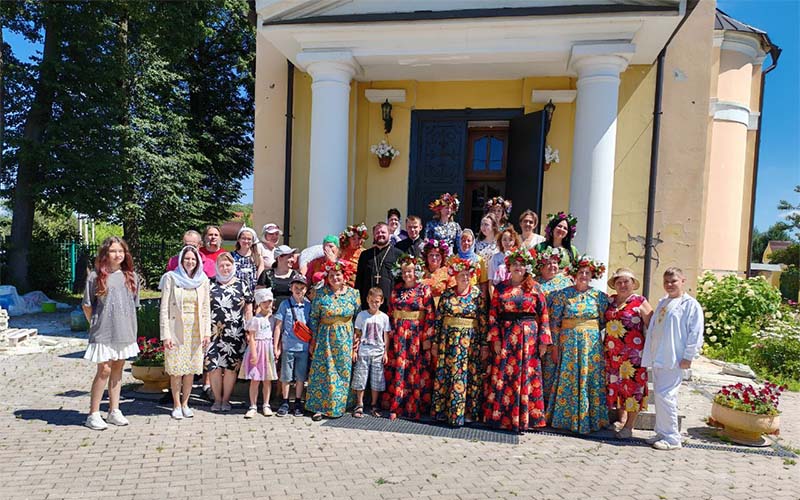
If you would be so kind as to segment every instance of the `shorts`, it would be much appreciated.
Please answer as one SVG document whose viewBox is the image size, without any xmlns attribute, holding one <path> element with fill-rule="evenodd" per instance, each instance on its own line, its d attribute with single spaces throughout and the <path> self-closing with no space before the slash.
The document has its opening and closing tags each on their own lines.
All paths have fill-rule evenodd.
<svg viewBox="0 0 800 500">
<path fill-rule="evenodd" d="M 309 353 L 306 351 L 285 351 L 281 353 L 281 364 L 280 381 L 286 383 L 293 382 L 306 382 L 309 371 Z"/>
<path fill-rule="evenodd" d="M 353 368 L 353 372 L 351 386 L 352 390 L 361 391 L 366 389 L 368 377 L 370 381 L 370 389 L 377 391 L 384 391 L 386 385 L 385 381 L 383 360 L 384 352 L 374 354 L 367 354 L 365 355 L 359 354 Z"/>
</svg>

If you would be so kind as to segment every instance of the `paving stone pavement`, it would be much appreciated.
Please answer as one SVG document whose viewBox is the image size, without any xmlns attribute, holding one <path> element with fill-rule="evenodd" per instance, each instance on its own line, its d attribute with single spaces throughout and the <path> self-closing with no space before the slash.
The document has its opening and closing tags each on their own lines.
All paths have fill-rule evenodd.
<svg viewBox="0 0 800 500">
<path fill-rule="evenodd" d="M 199 403 L 192 420 L 174 421 L 169 418 L 167 405 L 127 396 L 121 406 L 132 425 L 98 432 L 83 427 L 93 366 L 81 359 L 82 352 L 71 348 L 23 356 L 0 357 L 0 376 L 4 389 L 0 398 L 0 499 L 44 499 L 112 497 L 118 500 L 137 498 L 202 498 L 226 500 L 250 497 L 291 499 L 308 498 L 391 498 L 483 499 L 487 498 L 598 499 L 800 499 L 800 465 L 791 465 L 791 459 L 738 452 L 732 449 L 685 449 L 675 452 L 659 452 L 643 446 L 624 446 L 570 437 L 526 433 L 517 445 L 474 442 L 414 435 L 329 428 L 305 418 L 275 417 L 244 420 L 242 407 L 232 414 L 216 415 Z M 723 445 L 701 421 L 710 409 L 702 386 L 685 385 L 680 398 L 691 440 Z M 800 396 L 791 393 L 783 399 L 782 442 L 800 448 Z M 122 384 L 135 382 L 126 370 Z"/>
</svg>

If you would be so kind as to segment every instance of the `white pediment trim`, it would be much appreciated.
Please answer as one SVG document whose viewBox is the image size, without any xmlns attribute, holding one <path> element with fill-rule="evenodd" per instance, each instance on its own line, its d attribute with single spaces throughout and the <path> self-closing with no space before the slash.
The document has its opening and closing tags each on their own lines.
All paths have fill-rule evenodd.
<svg viewBox="0 0 800 500">
<path fill-rule="evenodd" d="M 372 103 L 384 103 L 387 99 L 390 103 L 405 102 L 406 98 L 406 91 L 403 89 L 365 89 L 365 96 L 368 101 Z"/>
</svg>

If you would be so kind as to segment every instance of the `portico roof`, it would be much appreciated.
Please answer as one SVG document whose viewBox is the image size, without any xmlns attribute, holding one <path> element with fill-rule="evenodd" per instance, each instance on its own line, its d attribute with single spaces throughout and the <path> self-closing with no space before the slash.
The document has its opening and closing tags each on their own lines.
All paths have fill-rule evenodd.
<svg viewBox="0 0 800 500">
<path fill-rule="evenodd" d="M 361 80 L 394 80 L 405 79 L 428 80 L 511 79 L 529 76 L 559 76 L 576 74 L 572 59 L 576 49 L 582 53 L 596 51 L 622 56 L 632 64 L 652 64 L 684 16 L 687 0 L 614 1 L 610 0 L 581 1 L 512 0 L 492 2 L 493 8 L 477 8 L 488 3 L 473 0 L 421 2 L 417 0 L 391 1 L 359 0 L 344 1 L 260 0 L 256 5 L 259 16 L 259 32 L 290 60 L 302 69 L 308 57 L 297 57 L 302 53 L 334 52 L 349 55 L 357 69 L 355 78 Z"/>
</svg>

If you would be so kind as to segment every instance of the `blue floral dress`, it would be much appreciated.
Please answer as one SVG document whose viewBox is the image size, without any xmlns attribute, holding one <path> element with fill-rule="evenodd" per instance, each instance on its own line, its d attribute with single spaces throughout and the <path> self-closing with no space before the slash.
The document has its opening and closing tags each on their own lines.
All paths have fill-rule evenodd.
<svg viewBox="0 0 800 500">
<path fill-rule="evenodd" d="M 360 309 L 360 295 L 354 288 L 346 287 L 344 292 L 338 295 L 326 285 L 318 291 L 312 303 L 309 324 L 313 337 L 312 361 L 310 370 L 306 408 L 315 413 L 321 413 L 330 417 L 339 417 L 345 413 L 348 396 L 352 364 L 353 318 Z"/>
<path fill-rule="evenodd" d="M 425 231 L 425 238 L 428 239 L 444 240 L 448 245 L 452 253 L 455 253 L 456 245 L 460 237 L 462 230 L 459 224 L 454 221 L 443 223 L 437 220 L 431 220 L 426 224 Z"/>
<path fill-rule="evenodd" d="M 553 382 L 557 374 L 558 363 L 554 362 L 550 353 L 547 353 L 542 359 L 542 382 L 544 394 L 544 399 L 546 406 L 548 405 L 552 394 L 553 386 Z M 540 276 L 536 276 L 535 278 L 546 298 L 553 292 L 573 285 L 573 281 L 571 277 L 561 273 L 559 273 L 549 280 L 545 280 Z"/>
<path fill-rule="evenodd" d="M 256 265 L 251 256 L 243 256 L 236 251 L 232 251 L 231 254 L 236 264 L 236 277 L 249 287 L 249 295 L 252 295 L 258 279 L 258 270 Z"/>
<path fill-rule="evenodd" d="M 573 286 L 550 293 L 548 300 L 550 324 L 559 351 L 559 364 L 547 410 L 547 417 L 551 427 L 570 430 L 577 433 L 586 434 L 599 430 L 608 424 L 608 411 L 606 403 L 605 368 L 603 346 L 600 331 L 605 321 L 605 312 L 610 302 L 609 298 L 603 291 L 592 288 L 580 293 Z"/>
<path fill-rule="evenodd" d="M 485 365 L 480 358 L 481 347 L 488 347 L 486 340 L 486 301 L 478 286 L 472 286 L 466 295 L 459 296 L 454 288 L 447 289 L 442 295 L 438 306 L 435 323 L 435 341 L 438 348 L 438 355 L 434 385 L 433 414 L 438 419 L 446 420 L 450 425 L 457 426 L 464 425 L 466 417 L 474 421 L 478 420 L 481 412 Z"/>
</svg>

